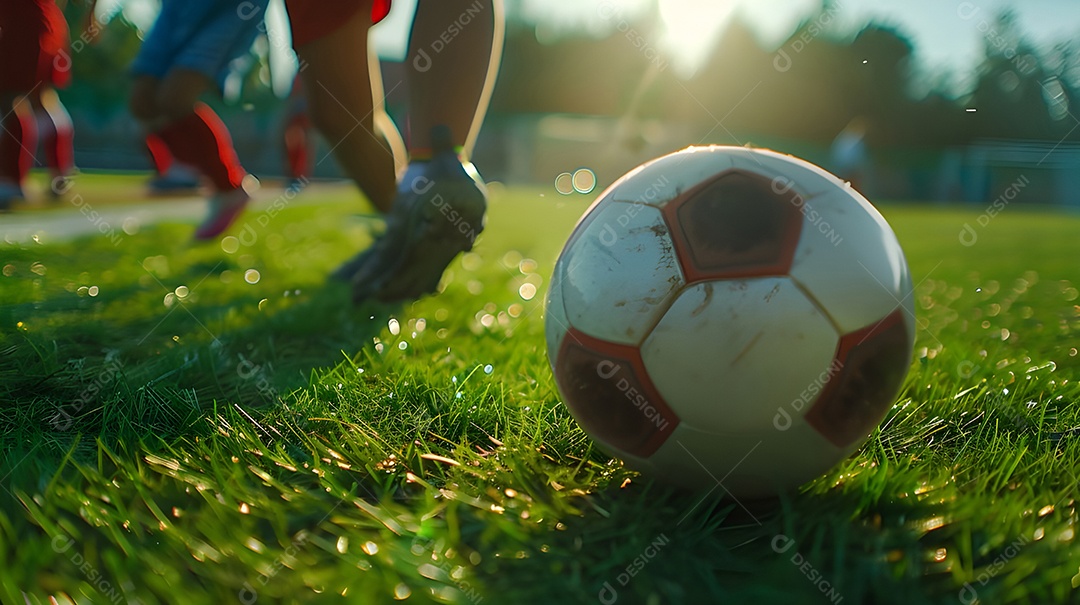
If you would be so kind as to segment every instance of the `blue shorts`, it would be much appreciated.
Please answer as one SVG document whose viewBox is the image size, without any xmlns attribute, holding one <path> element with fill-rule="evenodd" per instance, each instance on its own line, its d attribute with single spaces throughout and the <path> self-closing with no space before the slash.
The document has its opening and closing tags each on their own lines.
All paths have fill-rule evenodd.
<svg viewBox="0 0 1080 605">
<path fill-rule="evenodd" d="M 269 0 L 163 0 L 161 12 L 131 66 L 132 74 L 139 76 L 149 76 L 162 79 L 173 69 L 185 68 L 205 75 L 222 88 L 233 62 L 247 53 L 259 32 Z"/>
</svg>

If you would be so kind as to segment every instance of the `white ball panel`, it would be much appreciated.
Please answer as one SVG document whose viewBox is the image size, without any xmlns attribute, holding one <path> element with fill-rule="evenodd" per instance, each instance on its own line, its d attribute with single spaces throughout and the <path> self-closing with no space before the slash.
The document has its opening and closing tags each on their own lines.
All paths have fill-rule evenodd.
<svg viewBox="0 0 1080 605">
<path fill-rule="evenodd" d="M 719 431 L 757 430 L 770 424 L 778 408 L 807 398 L 805 393 L 827 381 L 840 337 L 828 320 L 788 277 L 774 277 L 745 280 L 727 280 L 695 284 L 682 292 L 641 347 L 644 364 L 659 392 L 681 419 L 704 430 Z"/>
<path fill-rule="evenodd" d="M 805 220 L 790 274 L 818 301 L 843 333 L 848 333 L 879 321 L 904 302 L 909 326 L 914 325 L 910 278 L 903 252 L 893 232 L 883 217 L 860 195 L 848 188 L 806 200 L 804 207 Z"/>
<path fill-rule="evenodd" d="M 663 445 L 648 459 L 624 457 L 629 466 L 678 485 L 702 492 L 715 488 L 715 493 L 724 495 L 731 494 L 740 499 L 768 496 L 799 486 L 815 478 L 847 456 L 851 452 L 838 449 L 803 421 L 797 420 L 786 430 L 780 430 L 771 424 L 753 431 L 727 432 L 720 433 L 703 431 L 687 422 L 681 423 Z"/>
<path fill-rule="evenodd" d="M 684 281 L 665 222 L 658 209 L 646 205 L 607 202 L 596 209 L 596 216 L 564 252 L 561 258 L 563 300 L 567 318 L 572 325 L 593 337 L 621 344 L 636 345 L 643 339 Z"/>
<path fill-rule="evenodd" d="M 560 349 L 570 325 L 566 317 L 562 294 L 561 266 L 557 266 L 549 287 L 545 303 L 545 336 L 550 365 L 554 366 L 555 357 Z"/>
<path fill-rule="evenodd" d="M 723 171 L 733 167 L 730 154 L 714 152 L 721 147 L 691 147 L 662 157 L 649 162 L 632 171 L 614 183 L 604 194 L 609 199 L 634 203 L 643 203 L 660 207 L 680 194 Z"/>
</svg>

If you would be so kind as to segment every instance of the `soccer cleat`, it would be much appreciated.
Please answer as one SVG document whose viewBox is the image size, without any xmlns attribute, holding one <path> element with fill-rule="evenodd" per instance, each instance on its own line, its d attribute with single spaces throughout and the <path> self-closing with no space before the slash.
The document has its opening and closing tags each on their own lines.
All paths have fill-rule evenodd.
<svg viewBox="0 0 1080 605">
<path fill-rule="evenodd" d="M 20 186 L 14 182 L 5 179 L 0 181 L 0 212 L 10 211 L 14 203 L 25 201 L 25 196 Z"/>
<path fill-rule="evenodd" d="M 436 291 L 440 279 L 447 266 L 461 252 L 470 250 L 477 236 L 482 231 L 487 202 L 484 185 L 471 164 L 463 165 L 454 150 L 448 129 L 437 127 L 433 132 L 433 156 L 430 161 L 407 172 L 386 222 L 386 231 L 370 248 L 345 264 L 334 273 L 335 277 L 348 279 L 352 285 L 354 302 L 358 304 L 372 298 L 383 303 L 407 302 Z"/>
<path fill-rule="evenodd" d="M 229 191 L 217 193 L 209 199 L 209 212 L 206 218 L 197 229 L 194 236 L 198 240 L 205 240 L 210 239 L 224 232 L 228 227 L 244 209 L 250 200 L 248 193 L 242 187 Z"/>
<path fill-rule="evenodd" d="M 147 186 L 151 195 L 177 195 L 197 192 L 200 186 L 199 175 L 191 169 L 181 165 L 174 165 L 164 174 L 159 175 L 148 181 Z"/>
</svg>

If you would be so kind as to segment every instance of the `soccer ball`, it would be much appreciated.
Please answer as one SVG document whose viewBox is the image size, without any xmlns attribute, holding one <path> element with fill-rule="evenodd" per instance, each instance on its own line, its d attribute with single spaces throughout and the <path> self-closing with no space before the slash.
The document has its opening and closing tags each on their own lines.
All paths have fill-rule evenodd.
<svg viewBox="0 0 1080 605">
<path fill-rule="evenodd" d="M 600 446 L 640 471 L 691 489 L 723 489 L 735 498 L 777 494 L 819 476 L 857 448 L 891 408 L 909 366 L 915 337 L 910 275 L 901 247 L 886 221 L 856 190 L 824 170 L 798 158 L 766 150 L 724 146 L 691 147 L 641 165 L 610 186 L 579 221 L 557 261 L 546 302 L 546 343 L 557 386 L 573 416 Z"/>
</svg>

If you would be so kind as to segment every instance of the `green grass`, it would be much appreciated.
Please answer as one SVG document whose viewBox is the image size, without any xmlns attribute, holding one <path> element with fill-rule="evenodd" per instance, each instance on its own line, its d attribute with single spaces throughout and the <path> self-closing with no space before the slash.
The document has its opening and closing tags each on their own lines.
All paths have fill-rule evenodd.
<svg viewBox="0 0 1080 605">
<path fill-rule="evenodd" d="M 233 252 L 189 242 L 190 225 L 148 227 L 115 245 L 101 237 L 57 245 L 0 246 L 0 579 L 0 602 L 111 603 L 391 602 L 396 597 L 419 603 L 595 603 L 606 582 L 618 590 L 618 603 L 971 603 L 1050 603 L 1075 601 L 1080 559 L 1076 536 L 1080 411 L 1078 217 L 1011 207 L 983 228 L 974 221 L 978 213 L 896 205 L 883 208 L 906 249 L 914 273 L 920 326 L 911 373 L 889 417 L 856 454 L 817 480 L 778 501 L 750 503 L 752 516 L 731 501 L 673 490 L 626 469 L 592 446 L 560 403 L 544 354 L 542 297 L 557 253 L 588 200 L 513 188 L 494 196 L 487 230 L 474 253 L 453 264 L 444 293 L 401 309 L 351 308 L 343 290 L 323 286 L 326 273 L 368 240 L 349 203 L 289 207 L 262 225 L 249 213 L 256 241 Z M 965 221 L 977 229 L 978 244 L 965 248 L 957 238 Z M 517 293 L 526 280 L 541 289 L 531 301 Z M 780 534 L 795 542 L 781 555 L 772 547 Z M 340 189 L 317 194 L 348 201 L 356 194 Z"/>
</svg>

